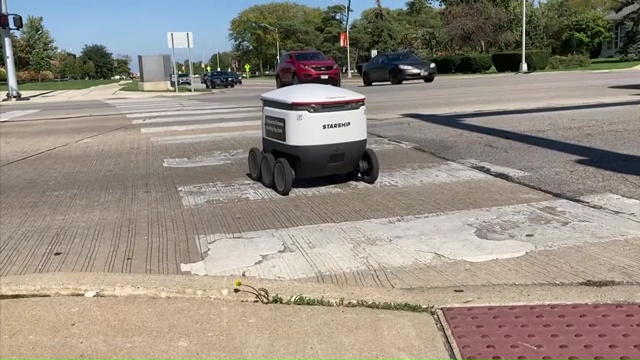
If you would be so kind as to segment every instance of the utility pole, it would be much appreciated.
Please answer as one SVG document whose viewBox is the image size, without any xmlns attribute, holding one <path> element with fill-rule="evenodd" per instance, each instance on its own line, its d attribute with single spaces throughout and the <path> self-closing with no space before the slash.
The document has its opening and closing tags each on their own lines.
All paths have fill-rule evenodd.
<svg viewBox="0 0 640 360">
<path fill-rule="evenodd" d="M 520 68 L 520 72 L 524 73 L 528 71 L 528 67 L 526 61 L 526 11 L 527 1 L 523 0 L 522 25 L 522 55 Z"/>
<path fill-rule="evenodd" d="M 15 61 L 10 33 L 11 30 L 7 23 L 8 27 L 0 29 L 3 47 L 3 52 L 7 75 L 8 92 L 7 96 L 11 101 L 21 98 L 21 94 L 18 89 L 18 85 L 15 65 Z M 8 11 L 7 0 L 0 0 L 0 12 L 3 16 L 7 16 L 7 21 L 8 23 Z M 15 16 L 14 18 L 14 24 L 15 22 Z"/>
<path fill-rule="evenodd" d="M 217 71 L 220 71 L 220 61 L 219 54 L 219 50 L 218 48 L 216 53 L 217 55 Z"/>
</svg>

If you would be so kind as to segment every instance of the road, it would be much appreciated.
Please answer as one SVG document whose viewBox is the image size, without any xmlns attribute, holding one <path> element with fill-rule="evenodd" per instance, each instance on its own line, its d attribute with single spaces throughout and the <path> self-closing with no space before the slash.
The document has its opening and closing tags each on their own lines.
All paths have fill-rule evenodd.
<svg viewBox="0 0 640 360">
<path fill-rule="evenodd" d="M 637 265 L 640 248 L 640 142 L 639 72 L 538 74 L 467 78 L 443 77 L 432 84 L 416 83 L 397 86 L 350 87 L 367 95 L 371 147 L 378 152 L 384 173 L 376 186 L 339 181 L 302 183 L 285 199 L 246 178 L 246 151 L 260 142 L 260 104 L 257 96 L 273 87 L 266 81 L 253 81 L 222 93 L 180 98 L 116 99 L 102 102 L 3 104 L 2 116 L 12 117 L 0 125 L 2 232 L 0 275 L 53 271 L 94 271 L 175 274 L 241 275 L 367 286 L 402 287 L 527 283 L 572 283 L 587 280 L 640 281 Z"/>
</svg>

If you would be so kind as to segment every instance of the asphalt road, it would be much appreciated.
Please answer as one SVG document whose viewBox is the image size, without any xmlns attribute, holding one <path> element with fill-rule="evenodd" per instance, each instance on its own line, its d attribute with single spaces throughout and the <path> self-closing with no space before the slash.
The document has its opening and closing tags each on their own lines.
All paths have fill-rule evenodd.
<svg viewBox="0 0 640 360">
<path fill-rule="evenodd" d="M 568 196 L 580 196 L 592 193 L 610 192 L 640 199 L 640 121 L 640 71 L 587 73 L 578 72 L 472 77 L 439 77 L 435 83 L 410 82 L 397 86 L 383 84 L 366 87 L 359 85 L 356 79 L 345 82 L 345 86 L 366 95 L 371 131 L 383 136 L 417 144 L 426 150 L 451 160 L 474 159 L 525 171 L 528 175 L 521 180 L 532 186 Z M 19 121 L 56 117 L 102 116 L 120 114 L 119 110 L 101 100 L 58 103 L 38 103 L 3 105 L 3 111 L 33 109 L 41 111 L 15 119 Z M 251 79 L 239 86 L 222 93 L 183 97 L 184 101 L 195 100 L 241 106 L 260 106 L 259 95 L 274 88 L 271 79 Z"/>
</svg>

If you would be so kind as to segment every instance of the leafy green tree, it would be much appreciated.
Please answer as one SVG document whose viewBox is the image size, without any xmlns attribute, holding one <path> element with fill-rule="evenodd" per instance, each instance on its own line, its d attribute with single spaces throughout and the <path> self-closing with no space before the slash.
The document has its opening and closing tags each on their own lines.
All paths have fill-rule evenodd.
<svg viewBox="0 0 640 360">
<path fill-rule="evenodd" d="M 575 15 L 569 19 L 568 26 L 563 38 L 564 42 L 564 49 L 568 49 L 572 53 L 577 54 L 588 55 L 601 48 L 601 44 L 609 40 L 612 35 L 610 30 L 611 26 L 610 22 L 604 18 L 603 13 L 595 10 Z"/>
<path fill-rule="evenodd" d="M 83 75 L 88 78 L 91 79 L 96 78 L 96 74 L 97 70 L 95 64 L 90 59 L 83 64 Z"/>
<path fill-rule="evenodd" d="M 39 73 L 45 71 L 51 70 L 53 58 L 56 50 L 54 44 L 54 40 L 50 33 L 44 26 L 44 22 L 43 17 L 28 16 L 24 25 L 24 29 L 22 30 L 18 48 L 22 56 L 28 58 L 28 62 L 27 69 Z"/>
<path fill-rule="evenodd" d="M 116 57 L 114 61 L 115 67 L 115 75 L 125 76 L 129 76 L 131 72 L 130 63 L 131 65 L 131 57 L 127 55 L 121 55 L 117 57 Z"/>
<path fill-rule="evenodd" d="M 111 78 L 114 74 L 114 62 L 113 55 L 104 45 L 98 44 L 93 44 L 89 45 L 85 45 L 82 50 L 79 58 L 85 63 L 91 62 L 94 69 L 92 75 L 88 75 L 85 68 L 85 75 L 101 79 L 106 79 Z"/>
</svg>

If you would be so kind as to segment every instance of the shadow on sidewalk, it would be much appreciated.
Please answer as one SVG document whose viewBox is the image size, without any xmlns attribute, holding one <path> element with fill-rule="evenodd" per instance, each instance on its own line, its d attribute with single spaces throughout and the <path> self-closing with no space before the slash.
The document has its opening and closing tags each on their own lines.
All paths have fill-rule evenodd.
<svg viewBox="0 0 640 360">
<path fill-rule="evenodd" d="M 640 105 L 640 100 L 626 102 L 555 107 L 521 110 L 512 110 L 466 113 L 444 115 L 412 113 L 402 114 L 402 117 L 411 118 L 437 125 L 513 141 L 537 147 L 582 157 L 575 163 L 621 174 L 640 176 L 640 156 L 631 155 L 583 145 L 533 135 L 529 135 L 507 130 L 498 129 L 482 125 L 468 123 L 464 120 L 477 118 L 554 112 L 593 109 L 599 109 L 635 105 Z"/>
</svg>

